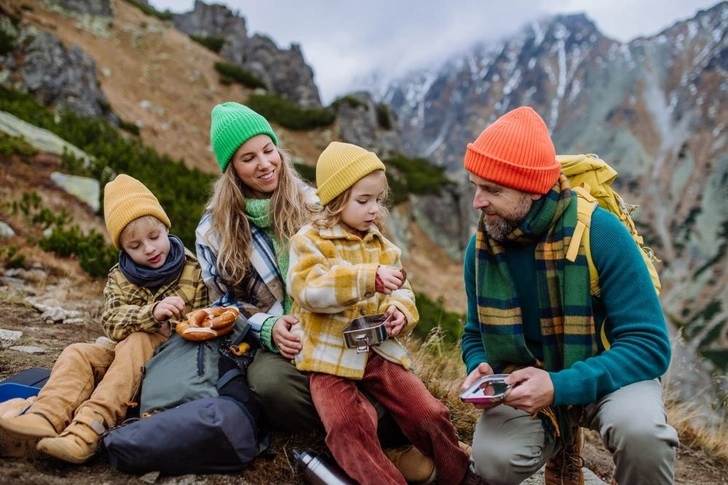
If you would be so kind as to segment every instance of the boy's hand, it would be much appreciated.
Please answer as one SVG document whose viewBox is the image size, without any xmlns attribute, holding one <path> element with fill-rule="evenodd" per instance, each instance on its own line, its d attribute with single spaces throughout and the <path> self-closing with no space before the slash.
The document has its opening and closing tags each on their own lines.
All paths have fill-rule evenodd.
<svg viewBox="0 0 728 485">
<path fill-rule="evenodd" d="M 154 306 L 152 313 L 154 319 L 160 322 L 166 321 L 173 316 L 179 318 L 182 314 L 185 304 L 183 299 L 177 296 L 171 296 L 165 298 Z"/>
<path fill-rule="evenodd" d="M 379 266 L 376 272 L 376 276 L 378 280 L 375 285 L 375 290 L 380 293 L 386 294 L 390 294 L 400 288 L 404 284 L 405 278 L 403 272 L 390 266 Z"/>
<path fill-rule="evenodd" d="M 397 309 L 395 305 L 390 305 L 387 309 L 385 313 L 385 319 L 391 315 L 392 317 L 385 325 L 388 335 L 392 337 L 399 335 L 407 322 L 404 313 Z"/>
</svg>

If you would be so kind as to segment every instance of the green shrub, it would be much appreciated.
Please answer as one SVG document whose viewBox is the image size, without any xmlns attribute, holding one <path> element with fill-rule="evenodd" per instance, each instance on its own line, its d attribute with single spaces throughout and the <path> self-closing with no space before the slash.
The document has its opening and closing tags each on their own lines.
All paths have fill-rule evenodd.
<svg viewBox="0 0 728 485">
<path fill-rule="evenodd" d="M 60 214 L 56 214 L 46 207 L 42 205 L 42 200 L 36 192 L 24 192 L 21 197 L 21 201 L 13 201 L 12 208 L 14 214 L 22 214 L 29 225 L 39 227 L 43 230 L 53 227 L 61 227 L 72 220 L 71 216 L 64 207 Z"/>
<path fill-rule="evenodd" d="M 304 180 L 305 180 L 312 184 L 315 184 L 316 176 L 316 171 L 315 167 L 303 164 L 295 163 L 295 167 Z"/>
<path fill-rule="evenodd" d="M 335 115 L 331 110 L 319 108 L 306 109 L 298 106 L 291 102 L 274 95 L 253 95 L 248 98 L 247 104 L 250 108 L 256 111 L 266 118 L 292 130 L 308 130 L 331 125 L 335 119 Z"/>
<path fill-rule="evenodd" d="M 431 299 L 426 295 L 422 293 L 416 293 L 416 302 L 420 317 L 419 321 L 413 333 L 424 340 L 433 328 L 439 327 L 444 335 L 446 341 L 451 342 L 457 342 L 461 335 L 465 320 L 465 315 L 449 311 L 444 308 L 444 299 L 441 297 L 435 301 Z"/>
<path fill-rule="evenodd" d="M 118 251 L 110 245 L 106 245 L 102 234 L 92 229 L 88 235 L 83 235 L 79 227 L 75 225 L 68 229 L 58 228 L 53 230 L 49 236 L 43 238 L 39 243 L 42 249 L 56 254 L 62 257 L 78 257 L 80 267 L 93 277 L 106 277 L 109 270 L 118 261 Z"/>
<path fill-rule="evenodd" d="M 392 121 L 388 106 L 384 104 L 378 104 L 376 107 L 377 124 L 378 122 L 379 127 L 385 130 L 392 130 Z"/>
<path fill-rule="evenodd" d="M 119 128 L 123 130 L 136 136 L 140 135 L 140 129 L 136 124 L 132 122 L 128 122 L 122 119 L 119 119 Z"/>
<path fill-rule="evenodd" d="M 26 262 L 25 255 L 19 252 L 19 249 L 15 246 L 10 246 L 8 249 L 8 253 L 6 259 L 6 267 L 11 268 L 26 269 Z"/>
<path fill-rule="evenodd" d="M 9 33 L 4 30 L 0 29 L 0 56 L 4 56 L 14 51 L 15 47 L 16 36 Z"/>
<path fill-rule="evenodd" d="M 225 37 L 209 36 L 202 36 L 190 35 L 190 38 L 194 41 L 200 44 L 210 50 L 216 53 L 220 52 L 225 42 Z"/>
<path fill-rule="evenodd" d="M 38 150 L 27 142 L 23 137 L 12 136 L 0 131 L 0 154 L 8 156 L 13 155 L 19 155 L 25 157 L 34 155 Z"/>
<path fill-rule="evenodd" d="M 253 89 L 260 88 L 267 89 L 266 84 L 258 77 L 254 74 L 235 64 L 226 62 L 216 62 L 214 65 L 215 70 L 221 75 L 221 79 L 226 78 L 231 79 L 249 88 Z"/>
<path fill-rule="evenodd" d="M 394 205 L 408 200 L 409 194 L 430 194 L 439 195 L 443 187 L 455 186 L 453 182 L 446 177 L 443 168 L 432 165 L 426 159 L 418 158 L 409 158 L 401 155 L 382 160 L 388 168 L 387 174 Z"/>
<path fill-rule="evenodd" d="M 173 14 L 168 10 L 161 12 L 153 7 L 134 0 L 125 0 L 130 4 L 138 8 L 147 15 L 156 17 L 161 20 L 168 20 L 172 18 Z"/>
<path fill-rule="evenodd" d="M 342 104 L 346 104 L 350 107 L 355 109 L 362 106 L 366 110 L 368 110 L 368 105 L 364 102 L 354 96 L 348 95 L 336 99 L 331 105 L 334 109 L 335 108 Z"/>
<path fill-rule="evenodd" d="M 66 111 L 57 115 L 40 105 L 29 95 L 0 87 L 0 109 L 9 112 L 30 123 L 50 131 L 94 157 L 95 161 L 87 170 L 89 175 L 98 180 L 102 187 L 115 173 L 126 173 L 140 180 L 156 195 L 172 222 L 172 233 L 180 237 L 188 248 L 194 247 L 196 226 L 202 214 L 214 176 L 186 167 L 181 160 L 174 160 L 166 155 L 161 155 L 135 138 L 129 139 L 123 136 L 111 125 L 101 120 L 83 118 Z"/>
</svg>

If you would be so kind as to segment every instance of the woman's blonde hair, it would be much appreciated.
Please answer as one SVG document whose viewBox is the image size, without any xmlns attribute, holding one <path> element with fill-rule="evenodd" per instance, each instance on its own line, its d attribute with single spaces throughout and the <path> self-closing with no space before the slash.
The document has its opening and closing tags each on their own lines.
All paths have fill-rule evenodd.
<svg viewBox="0 0 728 485">
<path fill-rule="evenodd" d="M 319 206 L 310 209 L 314 212 L 312 224 L 321 229 L 330 228 L 340 222 L 342 212 L 351 199 L 352 185 L 325 205 L 323 207 Z M 375 223 L 380 230 L 383 230 L 389 213 L 387 206 L 390 191 L 387 179 L 385 178 L 385 182 L 381 196 L 380 208 L 379 212 L 375 218 Z"/>
<path fill-rule="evenodd" d="M 217 268 L 222 278 L 232 284 L 239 284 L 244 277 L 250 264 L 250 256 L 252 244 L 252 237 L 249 222 L 245 215 L 246 197 L 251 197 L 252 191 L 239 179 L 231 163 L 220 178 L 215 182 L 212 195 L 208 204 L 211 217 L 211 228 L 207 235 L 217 233 L 220 243 L 217 259 Z M 278 184 L 270 199 L 270 219 L 272 228 L 279 242 L 279 251 L 288 251 L 288 240 L 310 219 L 310 211 L 304 203 L 306 196 L 304 189 L 305 184 L 293 165 L 290 155 L 284 150 L 277 148 L 281 159 Z"/>
</svg>

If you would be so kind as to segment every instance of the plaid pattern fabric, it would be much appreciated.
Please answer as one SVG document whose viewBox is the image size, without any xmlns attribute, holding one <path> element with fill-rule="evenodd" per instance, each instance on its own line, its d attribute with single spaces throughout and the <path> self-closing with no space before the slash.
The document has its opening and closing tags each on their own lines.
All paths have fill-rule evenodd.
<svg viewBox="0 0 728 485">
<path fill-rule="evenodd" d="M 407 322 L 403 335 L 415 326 L 419 318 L 413 292 L 408 281 L 399 289 L 388 296 L 375 291 L 375 277 L 379 264 L 401 268 L 400 250 L 389 241 L 373 226 L 363 239 L 348 232 L 340 225 L 320 230 L 308 224 L 291 239 L 290 266 L 288 277 L 289 293 L 294 302 L 292 312 L 300 320 L 291 330 L 301 337 L 303 350 L 295 357 L 298 370 L 326 373 L 360 380 L 364 374 L 368 353 L 357 354 L 356 349 L 346 349 L 342 331 L 352 320 L 361 316 L 382 313 L 392 304 L 405 314 Z M 370 349 L 386 359 L 410 369 L 411 363 L 408 352 L 395 338 L 390 338 L 381 344 Z"/>
<path fill-rule="evenodd" d="M 102 316 L 102 324 L 105 334 L 110 338 L 117 341 L 123 340 L 133 332 L 143 331 L 153 333 L 159 329 L 160 325 L 153 317 L 152 310 L 155 304 L 169 296 L 180 296 L 185 302 L 184 314 L 196 309 L 208 306 L 208 291 L 201 277 L 201 268 L 195 257 L 189 250 L 185 249 L 185 264 L 178 279 L 164 285 L 155 291 L 148 288 L 131 283 L 122 273 L 117 264 L 111 270 L 104 291 L 105 301 L 104 310 Z"/>
<path fill-rule="evenodd" d="M 231 284 L 220 275 L 217 266 L 217 255 L 219 251 L 219 237 L 213 233 L 207 234 L 210 227 L 210 214 L 206 212 L 196 230 L 196 250 L 202 269 L 202 277 L 209 290 L 212 306 L 236 306 L 249 321 L 254 336 L 259 340 L 262 325 L 270 316 L 283 316 L 283 302 L 285 298 L 285 289 L 282 277 L 279 272 L 272 243 L 264 231 L 251 224 L 252 243 L 253 249 L 250 257 L 251 265 L 240 284 Z"/>
<path fill-rule="evenodd" d="M 488 237 L 481 218 L 476 239 L 476 275 L 479 319 L 483 343 L 489 363 L 495 372 L 508 372 L 518 367 L 535 366 L 550 371 L 558 371 L 597 354 L 597 345 L 589 288 L 589 272 L 583 245 L 579 250 L 578 258 L 571 264 L 564 258 L 577 222 L 576 199 L 572 195 L 566 178 L 562 175 L 555 186 L 537 202 L 521 224 L 508 236 L 509 244 L 531 244 L 536 241 L 536 256 L 538 299 L 540 310 L 540 325 L 544 357 L 542 363 L 532 356 L 525 343 L 520 305 L 504 257 L 506 249 L 504 245 Z M 559 410 L 545 410 L 542 414 L 549 415 L 561 424 Z M 560 424 L 554 432 L 559 435 L 564 429 Z"/>
</svg>

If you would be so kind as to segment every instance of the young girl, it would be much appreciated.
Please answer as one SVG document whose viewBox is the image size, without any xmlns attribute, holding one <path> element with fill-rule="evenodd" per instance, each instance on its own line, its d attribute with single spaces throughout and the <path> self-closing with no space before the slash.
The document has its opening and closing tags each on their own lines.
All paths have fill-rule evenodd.
<svg viewBox="0 0 728 485">
<path fill-rule="evenodd" d="M 376 414 L 372 405 L 361 395 L 357 383 L 388 409 L 409 440 L 425 454 L 434 457 L 439 484 L 481 483 L 479 478 L 469 470 L 469 455 L 459 447 L 457 435 L 449 419 L 449 410 L 428 392 L 425 386 L 410 370 L 411 363 L 408 352 L 394 337 L 409 332 L 416 324 L 419 317 L 412 290 L 402 270 L 399 249 L 383 236 L 376 224 L 385 212 L 382 203 L 388 191 L 384 165 L 375 154 L 352 144 L 333 142 L 322 152 L 316 167 L 317 194 L 321 203 L 321 210 L 312 223 L 303 227 L 291 240 L 288 280 L 289 293 L 293 301 L 292 314 L 299 319 L 291 331 L 300 336 L 302 349 L 295 357 L 296 368 L 308 372 L 312 399 L 326 430 L 326 443 L 336 460 L 351 478 L 362 484 L 406 484 L 405 479 L 385 456 L 377 439 Z M 390 317 L 386 327 L 389 338 L 365 354 L 345 347 L 343 329 L 356 317 L 380 313 Z"/>
</svg>

